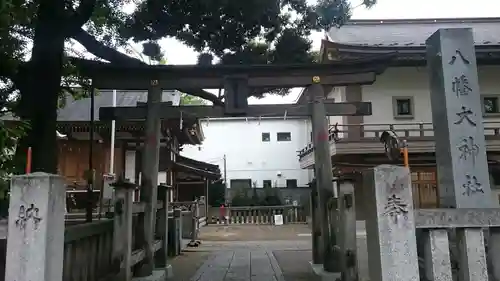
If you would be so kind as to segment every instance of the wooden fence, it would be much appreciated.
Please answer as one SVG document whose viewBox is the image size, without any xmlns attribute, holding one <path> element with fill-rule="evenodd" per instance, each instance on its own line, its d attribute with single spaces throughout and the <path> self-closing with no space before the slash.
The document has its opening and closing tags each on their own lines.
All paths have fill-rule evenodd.
<svg viewBox="0 0 500 281">
<path fill-rule="evenodd" d="M 212 217 L 210 223 L 215 224 L 275 224 L 275 215 L 281 215 L 283 219 L 283 224 L 303 223 L 307 223 L 305 208 L 301 206 L 285 205 L 281 206 L 255 206 L 233 207 L 228 207 L 224 209 L 226 213 L 227 220 L 221 217 Z"/>
<path fill-rule="evenodd" d="M 147 254 L 135 232 L 138 226 L 140 213 L 144 213 L 145 205 L 132 202 L 133 190 L 119 187 L 115 189 L 115 203 L 111 212 L 101 215 L 101 220 L 90 223 L 82 223 L 83 213 L 70 213 L 65 215 L 65 187 L 64 180 L 58 176 L 41 173 L 13 177 L 12 185 L 8 237 L 5 271 L 5 280 L 74 281 L 128 280 L 133 276 L 134 268 L 144 260 Z M 191 210 L 182 211 L 176 208 L 164 208 L 163 200 L 159 200 L 156 207 L 156 226 L 153 234 L 153 254 L 155 258 L 155 266 L 163 275 L 168 275 L 169 270 L 166 260 L 168 255 L 172 255 L 172 247 L 181 245 L 181 238 L 194 238 L 199 226 L 199 211 L 199 202 L 191 202 Z M 166 199 L 167 189 L 159 187 L 158 199 Z M 169 220 L 174 220 L 177 230 L 167 227 Z M 180 236 L 168 235 L 167 230 L 171 234 L 179 232 Z M 99 218 L 99 213 L 93 215 Z M 44 269 L 45 273 L 38 271 Z"/>
</svg>

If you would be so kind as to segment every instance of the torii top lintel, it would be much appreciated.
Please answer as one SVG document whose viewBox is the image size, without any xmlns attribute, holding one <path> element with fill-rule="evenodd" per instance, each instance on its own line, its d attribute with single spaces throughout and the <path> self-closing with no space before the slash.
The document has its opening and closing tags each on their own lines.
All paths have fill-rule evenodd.
<svg viewBox="0 0 500 281">
<path fill-rule="evenodd" d="M 263 65 L 215 65 L 209 66 L 187 65 L 138 65 L 126 66 L 86 60 L 75 61 L 82 76 L 92 79 L 93 87 L 101 89 L 141 90 L 149 88 L 152 80 L 157 81 L 159 87 L 163 89 L 192 88 L 215 89 L 224 88 L 226 78 L 237 77 L 248 80 L 248 87 L 263 88 L 282 88 L 303 87 L 309 85 L 313 76 L 320 76 L 322 85 L 342 86 L 354 84 L 372 84 L 375 80 L 376 75 L 381 74 L 395 57 L 395 53 L 361 59 L 332 62 L 325 64 Z"/>
</svg>

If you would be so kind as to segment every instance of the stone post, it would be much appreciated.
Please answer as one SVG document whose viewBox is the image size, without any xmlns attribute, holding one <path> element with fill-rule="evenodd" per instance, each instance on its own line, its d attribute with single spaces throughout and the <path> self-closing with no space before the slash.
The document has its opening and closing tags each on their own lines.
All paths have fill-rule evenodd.
<svg viewBox="0 0 500 281">
<path fill-rule="evenodd" d="M 311 119 L 314 150 L 315 165 L 314 169 L 315 173 L 318 203 L 319 210 L 318 213 L 318 222 L 321 228 L 321 232 L 323 263 L 324 270 L 328 272 L 338 272 L 338 252 L 336 252 L 332 243 L 329 229 L 327 203 L 333 192 L 332 179 L 333 181 L 332 166 L 329 139 L 328 125 L 326 111 L 324 102 L 325 96 L 323 86 L 320 84 L 319 77 L 314 77 L 311 85 L 307 87 L 308 96 L 310 104 Z"/>
<path fill-rule="evenodd" d="M 387 281 L 391 280 L 406 281 L 420 280 L 419 274 L 413 204 L 409 168 L 387 165 L 381 165 L 363 174 L 366 210 L 367 214 L 366 227 L 370 277 L 370 281 Z"/>
<path fill-rule="evenodd" d="M 318 211 L 317 204 L 317 191 L 314 185 L 310 194 L 310 214 L 311 220 L 312 242 L 312 264 L 321 264 L 323 259 L 322 258 L 322 253 L 319 251 L 321 250 L 320 243 L 320 239 L 321 231 L 320 226 L 318 222 L 318 218 L 317 211 Z"/>
<path fill-rule="evenodd" d="M 438 184 L 441 207 L 466 208 L 489 208 L 493 207 L 486 154 L 486 147 L 476 61 L 472 29 L 440 29 L 427 40 L 427 54 L 430 82 L 432 114 L 436 147 L 436 161 L 438 169 Z"/>
<path fill-rule="evenodd" d="M 62 280 L 63 276 L 64 243 L 65 223 L 65 203 L 66 187 L 64 179 L 60 176 L 37 172 L 25 175 L 14 176 L 11 181 L 11 191 L 9 211 L 9 216 L 5 280 L 14 281 L 45 281 Z"/>
<path fill-rule="evenodd" d="M 182 249 L 181 244 L 182 246 L 182 216 L 181 209 L 177 208 L 176 207 L 173 211 L 173 216 L 171 220 L 170 230 L 169 230 L 173 238 L 174 239 L 171 239 L 172 244 L 171 242 L 169 249 L 172 254 L 170 255 L 173 256 L 179 255 Z"/>
<path fill-rule="evenodd" d="M 110 206 L 113 201 L 114 192 L 113 191 L 112 185 L 116 180 L 116 179 L 115 175 L 111 174 L 107 174 L 103 175 L 103 180 L 100 209 L 99 211 L 101 212 L 105 211 L 106 212 L 110 211 Z"/>
<path fill-rule="evenodd" d="M 451 29 L 440 29 L 427 39 L 427 55 L 430 84 L 432 113 L 436 146 L 436 162 L 438 166 L 438 184 L 441 207 L 450 208 L 493 208 L 498 207 L 498 203 L 494 203 L 490 185 L 482 113 L 483 115 L 475 52 L 475 47 L 472 29 L 468 28 L 453 28 Z M 474 272 L 482 272 L 486 263 L 484 255 L 478 251 L 468 251 L 469 247 L 479 249 L 477 242 L 483 242 L 483 229 L 456 229 L 458 251 L 452 251 L 452 256 L 461 255 L 457 260 L 461 269 L 469 268 L 460 272 L 462 280 L 475 280 Z M 493 252 L 492 253 L 495 280 L 500 278 L 500 254 Z M 500 233 L 492 229 L 490 241 L 490 248 L 500 248 Z"/>
<path fill-rule="evenodd" d="M 354 183 L 352 179 L 348 178 L 340 178 L 337 180 L 338 190 L 339 217 L 338 246 L 339 244 L 341 254 L 340 259 L 342 277 L 341 279 L 345 281 L 353 281 L 358 280 L 357 258 L 356 223 L 355 201 L 354 194 Z"/>
<path fill-rule="evenodd" d="M 192 231 L 191 240 L 188 245 L 188 246 L 192 247 L 196 247 L 199 246 L 200 242 L 199 243 L 198 238 L 199 224 L 198 226 L 199 218 L 199 203 L 197 199 L 193 204 L 192 207 Z"/>
<path fill-rule="evenodd" d="M 170 191 L 168 187 L 164 185 L 160 185 L 158 188 L 158 199 L 163 202 L 163 207 L 158 213 L 158 219 L 157 217 L 158 224 L 156 228 L 156 239 L 160 239 L 162 242 L 162 249 L 156 253 L 155 258 L 155 265 L 157 268 L 166 267 L 167 265 L 167 259 L 169 250 L 168 249 L 168 235 L 169 231 L 168 222 L 168 203 L 169 191 Z"/>
<path fill-rule="evenodd" d="M 116 281 L 129 281 L 132 277 L 132 259 L 132 228 L 133 206 L 133 196 L 136 185 L 132 183 L 119 180 L 119 181 L 111 185 L 115 188 L 114 195 L 114 219 L 113 242 L 113 246 L 112 259 L 114 268 L 119 268 L 119 273 Z"/>
</svg>

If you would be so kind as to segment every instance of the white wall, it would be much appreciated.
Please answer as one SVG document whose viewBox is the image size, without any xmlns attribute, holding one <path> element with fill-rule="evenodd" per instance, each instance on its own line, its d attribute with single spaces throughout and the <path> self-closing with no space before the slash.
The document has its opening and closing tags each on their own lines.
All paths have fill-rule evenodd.
<svg viewBox="0 0 500 281">
<path fill-rule="evenodd" d="M 130 182 L 135 183 L 136 158 L 136 151 L 130 151 L 130 150 L 125 152 L 125 178 L 130 181 Z M 162 184 L 167 183 L 167 173 L 163 171 L 159 171 L 158 174 L 158 178 L 157 183 L 158 185 Z"/>
<path fill-rule="evenodd" d="M 336 102 L 344 102 L 346 101 L 345 96 L 345 87 L 336 87 L 338 88 L 333 88 L 327 96 L 328 99 L 332 99 Z M 335 125 L 336 123 L 341 124 L 342 124 L 343 117 L 341 116 L 329 116 L 329 124 L 331 125 Z"/>
<path fill-rule="evenodd" d="M 264 118 L 258 119 L 230 118 L 220 119 L 201 120 L 202 129 L 205 137 L 203 144 L 199 146 L 184 146 L 181 155 L 191 158 L 219 165 L 222 173 L 224 173 L 223 158 L 226 154 L 228 187 L 231 179 L 251 179 L 259 187 L 263 187 L 263 180 L 271 180 L 274 185 L 275 181 L 280 186 L 286 186 L 286 179 L 296 179 L 298 186 L 304 186 L 309 182 L 308 171 L 300 169 L 300 167 L 296 152 L 305 146 L 310 139 L 309 133 L 307 129 L 307 120 L 301 119 L 274 119 Z M 291 142 L 277 142 L 276 132 L 291 132 Z M 271 137 L 270 142 L 262 142 L 262 132 L 269 132 Z M 281 172 L 282 176 L 278 178 L 277 173 Z"/>
<path fill-rule="evenodd" d="M 396 67 L 388 69 L 382 74 L 377 77 L 377 81 L 372 85 L 362 86 L 362 100 L 372 102 L 373 115 L 363 117 L 363 124 L 401 124 L 427 122 L 432 122 L 429 84 L 428 82 L 429 78 L 425 67 Z M 498 76 L 500 72 L 500 66 L 480 66 L 478 72 L 481 95 L 500 95 L 500 82 Z M 409 96 L 413 97 L 414 103 L 414 119 L 395 120 L 393 114 L 392 96 Z M 336 88 L 327 96 L 341 102 L 345 101 L 345 97 L 343 96 L 344 88 Z M 335 124 L 335 121 L 342 125 L 342 118 L 336 117 L 330 117 L 330 124 Z M 499 122 L 500 118 L 495 118 L 487 117 L 484 121 L 492 121 Z"/>
</svg>

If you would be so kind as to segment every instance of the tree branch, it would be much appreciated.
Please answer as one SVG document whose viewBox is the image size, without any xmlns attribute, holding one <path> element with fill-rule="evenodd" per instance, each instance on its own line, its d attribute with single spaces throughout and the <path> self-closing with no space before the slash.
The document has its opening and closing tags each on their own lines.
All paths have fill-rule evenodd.
<svg viewBox="0 0 500 281">
<path fill-rule="evenodd" d="M 97 40 L 91 35 L 87 32 L 81 28 L 75 33 L 70 37 L 77 41 L 85 47 L 89 52 L 98 57 L 108 61 L 115 64 L 122 65 L 144 65 L 145 63 L 137 59 L 128 56 L 114 49 L 103 44 Z"/>
<path fill-rule="evenodd" d="M 131 57 L 118 51 L 103 44 L 97 40 L 91 35 L 81 28 L 81 29 L 70 37 L 77 41 L 85 47 L 87 51 L 100 58 L 108 61 L 111 63 L 119 65 L 142 65 L 146 63 Z M 215 95 L 202 89 L 176 89 L 187 94 L 195 96 L 211 101 L 214 105 L 218 105 L 222 106 L 223 102 Z"/>
<path fill-rule="evenodd" d="M 209 92 L 202 89 L 191 89 L 183 88 L 181 89 L 177 89 L 177 90 L 186 94 L 202 98 L 203 99 L 207 100 L 213 103 L 214 105 L 223 106 L 224 104 L 217 96 Z"/>
<path fill-rule="evenodd" d="M 68 20 L 68 24 L 66 28 L 68 36 L 74 33 L 79 31 L 84 24 L 89 20 L 93 13 L 96 4 L 96 0 L 81 0 L 80 4 L 72 14 Z"/>
<path fill-rule="evenodd" d="M 67 92 L 73 96 L 77 96 L 78 94 L 77 92 L 70 87 L 68 86 L 64 86 L 60 87 L 63 88 L 61 89 Z"/>
</svg>

